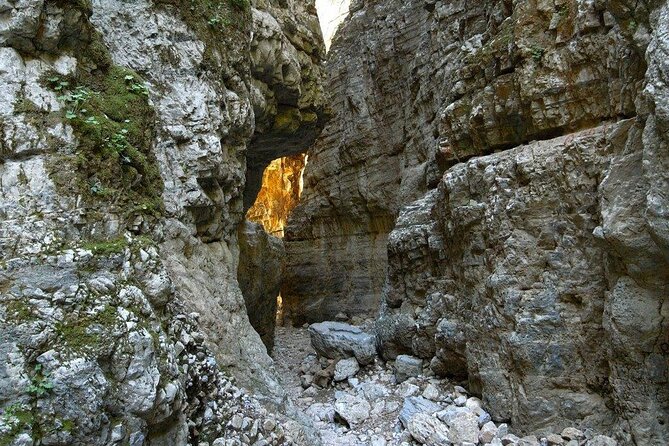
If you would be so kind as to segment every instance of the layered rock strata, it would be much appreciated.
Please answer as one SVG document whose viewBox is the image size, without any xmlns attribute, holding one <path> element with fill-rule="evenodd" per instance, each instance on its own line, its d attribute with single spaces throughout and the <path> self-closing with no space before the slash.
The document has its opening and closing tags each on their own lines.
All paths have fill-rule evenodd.
<svg viewBox="0 0 669 446">
<path fill-rule="evenodd" d="M 377 324 L 378 343 L 387 359 L 406 352 L 430 361 L 434 373 L 466 379 L 497 421 L 510 421 L 523 432 L 557 431 L 575 423 L 615 434 L 623 444 L 665 444 L 668 440 L 667 288 L 668 284 L 666 114 L 667 3 L 610 1 L 450 2 L 416 0 L 405 2 L 358 1 L 351 4 L 351 13 L 333 44 L 329 69 L 334 118 L 310 153 L 302 202 L 296 209 L 286 231 L 287 271 L 282 291 L 286 308 L 296 322 L 331 319 L 339 312 L 374 312 L 383 295 L 382 314 Z"/>
<path fill-rule="evenodd" d="M 595 2 L 440 2 L 416 0 L 407 2 L 355 2 L 332 47 L 328 69 L 334 117 L 311 152 L 302 201 L 294 213 L 286 233 L 288 268 L 282 295 L 296 322 L 332 319 L 342 305 L 352 312 L 374 312 L 379 304 L 385 278 L 387 234 L 393 227 L 400 208 L 436 185 L 443 170 L 472 156 L 504 149 L 535 139 L 543 139 L 636 114 L 634 101 L 642 86 L 645 63 L 637 46 L 624 37 L 629 34 L 606 7 Z"/>
<path fill-rule="evenodd" d="M 302 175 L 306 164 L 307 154 L 299 154 L 292 156 L 280 158 L 272 161 L 263 174 L 262 185 L 255 202 L 247 213 L 247 219 L 262 225 L 266 232 L 282 239 L 287 221 L 294 208 L 298 205 L 303 188 Z"/>
<path fill-rule="evenodd" d="M 669 411 L 667 338 L 669 327 L 666 322 L 668 273 L 666 234 L 667 211 L 665 131 L 661 130 L 667 101 L 663 92 L 665 71 L 657 62 L 666 44 L 667 4 L 657 4 L 654 10 L 626 8 L 612 1 L 599 17 L 614 32 L 630 41 L 618 73 L 628 73 L 629 103 L 624 88 L 616 90 L 622 95 L 598 94 L 591 97 L 595 108 L 627 103 L 617 117 L 636 113 L 636 117 L 555 138 L 521 145 L 513 149 L 459 163 L 447 171 L 437 189 L 404 208 L 389 241 L 389 280 L 377 329 L 379 345 L 386 358 L 407 352 L 431 361 L 434 373 L 468 379 L 471 389 L 482 396 L 494 420 L 508 420 L 526 432 L 548 432 L 574 423 L 616 434 L 622 444 L 664 445 L 669 439 L 667 415 Z M 514 100 L 490 107 L 481 102 L 476 108 L 483 119 L 455 119 L 463 105 L 475 98 L 465 95 L 442 112 L 442 160 L 463 159 L 478 152 L 523 141 L 499 134 L 494 117 Z M 564 114 L 567 123 L 581 126 L 569 111 L 570 99 L 553 112 L 537 103 L 532 113 L 520 113 L 517 129 L 530 129 L 522 123 Z M 646 50 L 645 62 L 629 67 L 628 62 Z M 579 105 L 577 117 L 588 117 L 593 108 Z M 552 57 L 549 49 L 535 59 L 539 64 Z M 645 78 L 635 79 L 639 69 L 645 70 Z M 560 127 L 559 133 L 569 132 L 571 127 Z M 479 98 L 492 91 L 488 85 Z"/>
</svg>

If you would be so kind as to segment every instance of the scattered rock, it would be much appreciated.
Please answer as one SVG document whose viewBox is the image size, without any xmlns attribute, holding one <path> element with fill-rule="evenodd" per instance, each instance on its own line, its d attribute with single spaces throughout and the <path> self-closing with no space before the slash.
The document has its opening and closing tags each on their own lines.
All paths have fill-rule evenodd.
<svg viewBox="0 0 669 446">
<path fill-rule="evenodd" d="M 428 384 L 428 385 L 423 392 L 422 395 L 425 398 L 434 401 L 440 401 L 441 397 L 440 393 L 436 386 L 432 384 Z"/>
<path fill-rule="evenodd" d="M 355 358 L 346 358 L 348 359 L 343 359 L 337 362 L 334 371 L 334 380 L 337 382 L 343 381 L 356 375 L 360 369 L 358 362 Z"/>
<path fill-rule="evenodd" d="M 565 428 L 562 432 L 561 435 L 564 439 L 571 440 L 578 440 L 585 437 L 583 433 L 583 432 L 578 429 L 571 427 L 567 427 L 569 428 Z"/>
<path fill-rule="evenodd" d="M 548 446 L 559 446 L 564 445 L 565 441 L 560 435 L 554 434 L 550 434 L 546 436 L 546 439 Z"/>
<path fill-rule="evenodd" d="M 464 412 L 458 414 L 450 420 L 450 423 L 447 423 L 449 428 L 449 434 L 451 441 L 457 444 L 465 442 L 476 444 L 479 440 L 479 436 L 478 417 L 470 412 Z"/>
<path fill-rule="evenodd" d="M 616 446 L 619 444 L 615 440 L 607 436 L 601 435 L 597 435 L 588 442 L 588 446 Z"/>
<path fill-rule="evenodd" d="M 408 426 L 408 422 L 416 413 L 423 413 L 431 415 L 441 410 L 441 406 L 422 397 L 418 396 L 419 397 L 409 397 L 405 399 L 401 410 L 399 416 L 400 421 L 405 427 Z"/>
<path fill-rule="evenodd" d="M 491 421 L 484 424 L 481 428 L 479 435 L 479 442 L 485 444 L 490 443 L 497 436 L 498 430 L 495 424 Z"/>
<path fill-rule="evenodd" d="M 400 383 L 411 377 L 417 377 L 422 373 L 423 363 L 421 359 L 406 355 L 398 355 L 395 361 L 395 375 L 397 383 Z"/>
<path fill-rule="evenodd" d="M 340 416 L 349 426 L 353 426 L 363 422 L 369 418 L 371 407 L 367 400 L 361 397 L 355 396 L 348 394 L 343 394 L 336 399 L 335 408 L 336 414 Z"/>
<path fill-rule="evenodd" d="M 431 415 L 424 413 L 418 413 L 410 418 L 407 428 L 414 439 L 422 444 L 430 446 L 448 446 L 452 443 L 449 440 L 449 431 L 446 425 Z"/>
</svg>

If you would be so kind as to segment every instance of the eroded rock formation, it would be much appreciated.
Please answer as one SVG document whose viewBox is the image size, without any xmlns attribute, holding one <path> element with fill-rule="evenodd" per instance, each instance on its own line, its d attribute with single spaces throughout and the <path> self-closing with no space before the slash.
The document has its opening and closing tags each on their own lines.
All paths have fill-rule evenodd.
<svg viewBox="0 0 669 446">
<path fill-rule="evenodd" d="M 234 414 L 264 420 L 268 413 L 229 382 L 235 375 L 245 387 L 281 399 L 272 363 L 256 331 L 251 327 L 237 279 L 238 254 L 237 228 L 243 220 L 247 164 L 260 146 L 249 141 L 271 140 L 278 134 L 291 136 L 288 147 L 309 143 L 322 118 L 319 76 L 322 43 L 312 2 L 296 1 L 193 1 L 189 8 L 175 1 L 22 1 L 0 2 L 0 323 L 0 392 L 2 444 L 57 444 L 80 445 L 127 444 L 185 444 L 227 436 L 223 429 Z M 275 438 L 302 435 L 283 424 Z"/>
<path fill-rule="evenodd" d="M 508 148 L 523 142 L 559 135 L 606 120 L 635 115 L 634 100 L 643 85 L 644 61 L 636 46 L 628 41 L 612 14 L 594 3 L 572 2 L 543 2 L 512 5 L 507 2 L 427 2 L 415 0 L 398 5 L 393 2 L 357 2 L 333 45 L 328 68 L 335 116 L 310 154 L 311 162 L 306 171 L 304 197 L 287 229 L 288 274 L 283 292 L 287 309 L 294 308 L 295 320 L 332 318 L 341 302 L 353 312 L 376 311 L 385 279 L 385 242 L 401 207 L 436 185 L 442 170 L 471 156 Z M 324 277 L 328 287 L 320 287 Z"/>
<path fill-rule="evenodd" d="M 246 305 L 250 322 L 253 327 L 258 333 L 270 353 L 274 344 L 274 332 L 277 314 L 277 298 L 279 294 L 284 267 L 284 260 L 285 252 L 283 244 L 279 238 L 272 236 L 265 232 L 260 224 L 247 221 L 244 225 L 240 225 L 239 232 L 240 260 L 238 268 L 238 280 Z"/>
<path fill-rule="evenodd" d="M 280 158 L 271 162 L 263 174 L 262 185 L 255 202 L 246 214 L 248 220 L 261 224 L 268 233 L 281 238 L 284 234 L 284 229 L 289 216 L 297 205 L 300 199 L 303 187 L 302 182 L 302 176 L 306 163 L 306 153 Z"/>
<path fill-rule="evenodd" d="M 389 359 L 406 352 L 430 361 L 434 373 L 468 379 L 472 391 L 480 394 L 496 420 L 508 420 L 525 431 L 555 430 L 574 424 L 614 432 L 624 444 L 666 444 L 669 440 L 667 291 L 669 286 L 667 112 L 667 2 L 569 1 L 507 2 L 449 2 L 416 0 L 405 2 L 353 1 L 351 13 L 333 44 L 329 73 L 335 117 L 310 153 L 303 199 L 291 219 L 286 233 L 288 264 L 282 297 L 295 322 L 331 319 L 338 311 L 372 312 L 384 296 L 376 333 L 382 353 Z"/>
</svg>

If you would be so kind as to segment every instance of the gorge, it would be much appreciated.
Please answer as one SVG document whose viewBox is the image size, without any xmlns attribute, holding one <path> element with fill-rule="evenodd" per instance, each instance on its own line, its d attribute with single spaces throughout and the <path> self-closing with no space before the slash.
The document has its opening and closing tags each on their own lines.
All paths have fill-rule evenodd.
<svg viewBox="0 0 669 446">
<path fill-rule="evenodd" d="M 0 446 L 57 445 L 372 445 L 664 446 L 669 443 L 669 2 L 662 0 L 316 0 L 0 0 Z"/>
</svg>

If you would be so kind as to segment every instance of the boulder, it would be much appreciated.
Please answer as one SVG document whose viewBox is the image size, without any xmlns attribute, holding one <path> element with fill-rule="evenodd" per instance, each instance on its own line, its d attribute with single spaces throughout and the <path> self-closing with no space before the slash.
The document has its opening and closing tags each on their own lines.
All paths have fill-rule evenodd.
<svg viewBox="0 0 669 446">
<path fill-rule="evenodd" d="M 395 366 L 395 375 L 397 383 L 400 383 L 411 377 L 419 376 L 422 372 L 423 362 L 421 359 L 407 355 L 400 355 L 396 357 Z"/>
<path fill-rule="evenodd" d="M 611 438 L 607 436 L 601 435 L 597 435 L 586 444 L 589 446 L 617 446 L 618 444 L 616 441 Z"/>
<path fill-rule="evenodd" d="M 373 362 L 376 356 L 375 337 L 362 331 L 360 328 L 341 322 L 323 322 L 314 324 L 309 327 L 309 331 L 311 338 L 311 344 L 318 354 L 325 357 L 333 359 L 339 359 L 355 357 L 361 365 L 367 365 Z"/>
<path fill-rule="evenodd" d="M 415 397 L 409 397 L 404 400 L 404 403 L 399 415 L 399 419 L 406 428 L 410 419 L 417 413 L 423 413 L 431 415 L 441 410 L 441 406 L 420 396 Z"/>
<path fill-rule="evenodd" d="M 465 412 L 457 414 L 448 425 L 450 438 L 453 443 L 460 444 L 465 442 L 477 444 L 479 440 L 479 436 L 478 417 L 470 412 Z"/>
<path fill-rule="evenodd" d="M 335 407 L 336 414 L 344 420 L 350 426 L 358 425 L 369 418 L 371 407 L 367 400 L 361 397 L 348 394 L 343 394 L 336 398 Z"/>
<path fill-rule="evenodd" d="M 449 440 L 449 431 L 446 425 L 434 417 L 434 416 L 423 413 L 416 413 L 408 422 L 408 429 L 412 437 L 421 444 L 432 446 L 448 446 L 452 443 Z"/>
<path fill-rule="evenodd" d="M 337 362 L 334 371 L 334 381 L 338 382 L 346 380 L 356 375 L 360 369 L 358 362 L 355 358 L 346 358 L 348 359 L 343 359 Z"/>
</svg>

